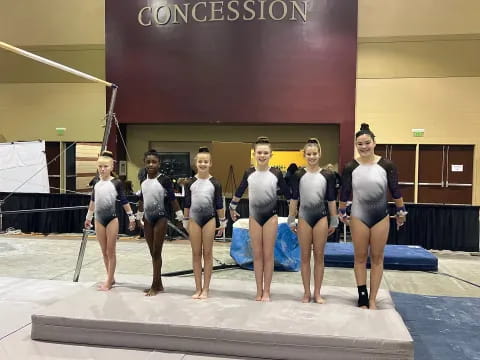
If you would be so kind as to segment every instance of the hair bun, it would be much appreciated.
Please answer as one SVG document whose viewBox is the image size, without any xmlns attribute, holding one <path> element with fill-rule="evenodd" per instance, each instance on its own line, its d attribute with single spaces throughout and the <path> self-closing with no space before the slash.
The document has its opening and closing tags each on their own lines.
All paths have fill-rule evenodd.
<svg viewBox="0 0 480 360">
<path fill-rule="evenodd" d="M 202 146 L 203 147 L 199 147 L 198 152 L 199 153 L 210 153 L 208 147 Z"/>
<path fill-rule="evenodd" d="M 113 153 L 109 151 L 106 150 L 102 152 L 100 156 L 105 157 L 109 157 L 113 159 Z"/>
<path fill-rule="evenodd" d="M 366 131 L 370 131 L 369 124 L 365 123 L 362 123 L 360 127 L 360 131 L 364 130 Z"/>
<path fill-rule="evenodd" d="M 320 144 L 318 139 L 316 138 L 310 138 L 307 140 L 307 144 L 315 144 L 319 145 Z"/>
<path fill-rule="evenodd" d="M 269 138 L 265 136 L 261 136 L 259 137 L 258 137 L 255 143 L 256 144 L 270 144 Z"/>
</svg>

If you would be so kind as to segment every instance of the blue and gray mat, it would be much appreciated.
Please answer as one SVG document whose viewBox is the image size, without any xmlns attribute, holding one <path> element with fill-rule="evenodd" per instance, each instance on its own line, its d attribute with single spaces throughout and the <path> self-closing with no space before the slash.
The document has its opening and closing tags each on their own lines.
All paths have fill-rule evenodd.
<svg viewBox="0 0 480 360">
<path fill-rule="evenodd" d="M 391 292 L 397 310 L 401 315 L 414 340 L 415 352 L 415 360 L 422 360 L 433 359 L 438 360 L 456 360 L 471 359 L 480 360 L 480 298 L 435 296 L 430 296 Z"/>
</svg>

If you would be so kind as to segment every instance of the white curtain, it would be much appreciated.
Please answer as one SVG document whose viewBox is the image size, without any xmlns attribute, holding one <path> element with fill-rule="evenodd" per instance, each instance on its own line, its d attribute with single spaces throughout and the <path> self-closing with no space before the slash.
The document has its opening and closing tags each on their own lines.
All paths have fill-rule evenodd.
<svg viewBox="0 0 480 360">
<path fill-rule="evenodd" d="M 46 164 L 45 141 L 35 141 L 33 142 L 0 143 L 0 192 L 14 192 L 49 193 L 49 187 L 48 170 Z"/>
</svg>

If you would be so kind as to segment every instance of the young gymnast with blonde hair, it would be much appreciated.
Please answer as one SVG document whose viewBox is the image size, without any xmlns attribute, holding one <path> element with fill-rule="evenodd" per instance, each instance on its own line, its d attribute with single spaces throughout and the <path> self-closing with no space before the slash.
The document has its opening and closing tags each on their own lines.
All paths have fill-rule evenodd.
<svg viewBox="0 0 480 360">
<path fill-rule="evenodd" d="M 210 169 L 212 165 L 211 155 L 207 147 L 200 147 L 195 159 L 195 163 L 196 173 L 194 177 L 188 180 L 185 186 L 184 223 L 184 228 L 188 230 L 192 251 L 192 259 L 196 289 L 192 297 L 195 299 L 205 299 L 208 297 L 213 267 L 213 243 L 215 236 L 215 232 L 217 229 L 217 236 L 221 236 L 226 228 L 227 222 L 223 205 L 222 191 L 221 184 L 210 173 Z M 218 216 L 220 225 L 216 230 L 216 216 Z M 203 280 L 202 277 L 202 257 L 203 259 Z"/>
<path fill-rule="evenodd" d="M 99 178 L 94 187 L 91 198 L 84 226 L 89 229 L 92 225 L 92 220 L 95 216 L 95 230 L 97 239 L 100 245 L 107 274 L 107 278 L 103 284 L 99 285 L 98 289 L 104 291 L 110 290 L 115 282 L 114 277 L 116 266 L 116 244 L 119 228 L 119 223 L 116 210 L 116 201 L 119 200 L 129 218 L 129 230 L 135 229 L 135 217 L 125 195 L 122 181 L 115 176 L 113 172 L 114 166 L 114 161 L 112 153 L 108 151 L 104 151 L 98 158 L 97 163 Z"/>
</svg>

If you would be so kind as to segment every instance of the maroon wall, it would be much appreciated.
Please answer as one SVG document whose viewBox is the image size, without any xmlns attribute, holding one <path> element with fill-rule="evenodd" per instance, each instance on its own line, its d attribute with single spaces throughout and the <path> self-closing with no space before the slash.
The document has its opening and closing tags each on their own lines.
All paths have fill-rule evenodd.
<svg viewBox="0 0 480 360">
<path fill-rule="evenodd" d="M 317 0 L 308 2 L 306 23 L 297 13 L 293 21 L 290 13 L 284 20 L 260 19 L 260 2 L 256 0 L 256 18 L 251 20 L 195 22 L 191 17 L 187 23 L 173 24 L 173 19 L 166 25 L 141 26 L 138 21 L 139 10 L 156 2 L 144 0 L 106 0 L 106 27 L 107 79 L 119 85 L 116 112 L 121 123 L 316 123 L 340 124 L 341 163 L 353 155 L 356 64 L 357 0 Z M 173 0 L 163 3 L 194 6 L 198 0 Z M 278 18 L 281 5 L 278 0 L 273 14 Z M 267 8 L 274 0 L 264 0 L 263 4 Z M 143 16 L 141 21 L 148 22 L 150 17 Z M 197 17 L 210 14 L 198 12 Z M 281 0 L 288 5 L 291 1 Z M 247 0 L 240 0 L 240 6 Z M 223 3 L 226 9 L 228 0 Z"/>
</svg>

